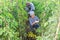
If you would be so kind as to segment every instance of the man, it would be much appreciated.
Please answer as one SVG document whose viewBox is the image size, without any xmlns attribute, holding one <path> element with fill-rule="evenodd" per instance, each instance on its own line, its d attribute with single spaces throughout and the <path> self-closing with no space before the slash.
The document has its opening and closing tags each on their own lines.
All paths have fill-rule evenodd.
<svg viewBox="0 0 60 40">
<path fill-rule="evenodd" d="M 26 8 L 24 9 L 28 12 L 36 10 L 35 9 L 34 4 L 29 2 L 26 3 Z"/>
<path fill-rule="evenodd" d="M 39 26 L 38 22 L 39 24 L 39 18 L 38 17 L 34 15 L 34 11 L 31 11 L 30 14 L 31 17 L 29 17 L 30 28 L 33 30 L 33 29 L 37 29 Z"/>
</svg>

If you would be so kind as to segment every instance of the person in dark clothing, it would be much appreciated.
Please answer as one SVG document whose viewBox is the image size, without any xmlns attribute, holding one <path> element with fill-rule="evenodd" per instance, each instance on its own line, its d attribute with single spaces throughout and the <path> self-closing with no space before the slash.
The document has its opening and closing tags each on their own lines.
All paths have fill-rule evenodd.
<svg viewBox="0 0 60 40">
<path fill-rule="evenodd" d="M 30 16 L 32 17 L 29 17 L 30 28 L 33 29 L 35 28 L 36 30 L 39 26 L 39 23 L 38 25 L 39 21 L 39 18 L 38 17 L 34 15 L 34 12 L 30 12 Z"/>
</svg>

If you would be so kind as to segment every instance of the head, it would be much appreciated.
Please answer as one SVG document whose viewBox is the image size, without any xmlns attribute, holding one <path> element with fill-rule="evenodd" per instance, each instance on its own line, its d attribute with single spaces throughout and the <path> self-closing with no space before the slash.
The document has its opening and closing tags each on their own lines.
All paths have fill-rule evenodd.
<svg viewBox="0 0 60 40">
<path fill-rule="evenodd" d="M 31 18 L 34 18 L 35 17 L 34 13 L 32 16 L 31 14 Z"/>
<path fill-rule="evenodd" d="M 32 19 L 33 18 L 35 17 L 34 11 L 30 11 L 29 13 Z"/>
<path fill-rule="evenodd" d="M 30 2 L 28 2 L 27 1 L 26 6 L 30 6 Z"/>
</svg>

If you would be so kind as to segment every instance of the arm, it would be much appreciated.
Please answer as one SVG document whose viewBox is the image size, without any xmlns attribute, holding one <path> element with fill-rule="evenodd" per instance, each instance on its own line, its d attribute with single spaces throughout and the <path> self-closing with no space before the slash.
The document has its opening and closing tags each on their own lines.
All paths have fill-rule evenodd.
<svg viewBox="0 0 60 40">
<path fill-rule="evenodd" d="M 35 21 L 35 23 L 39 23 L 39 21 Z"/>
<path fill-rule="evenodd" d="M 36 19 L 35 23 L 39 23 L 39 19 L 36 15 Z"/>
<path fill-rule="evenodd" d="M 37 22 L 33 22 L 32 25 L 33 25 Z"/>
<path fill-rule="evenodd" d="M 33 24 L 31 18 L 30 20 L 29 18 L 30 25 L 32 26 L 37 22 L 33 22 Z"/>
<path fill-rule="evenodd" d="M 35 7 L 33 3 L 31 3 L 31 10 L 35 10 Z"/>
<path fill-rule="evenodd" d="M 31 20 L 31 18 L 29 18 L 30 25 L 32 26 L 33 24 Z"/>
<path fill-rule="evenodd" d="M 32 23 L 32 26 L 37 23 L 39 23 L 39 21 L 36 21 Z"/>
</svg>

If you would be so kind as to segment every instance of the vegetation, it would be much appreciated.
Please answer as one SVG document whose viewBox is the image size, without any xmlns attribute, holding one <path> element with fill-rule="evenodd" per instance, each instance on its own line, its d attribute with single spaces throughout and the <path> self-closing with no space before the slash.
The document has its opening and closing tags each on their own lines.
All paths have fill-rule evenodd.
<svg viewBox="0 0 60 40">
<path fill-rule="evenodd" d="M 26 28 L 29 28 L 29 25 L 26 24 L 26 22 L 28 19 L 28 15 L 26 11 L 24 9 L 26 5 L 27 0 L 4 0 L 0 0 L 0 40 L 21 40 L 25 39 L 26 35 L 27 36 L 26 32 Z M 39 35 L 34 37 L 36 37 L 36 40 L 60 40 L 60 0 L 28 0 L 30 2 L 34 3 L 36 9 L 35 12 L 35 16 L 36 14 L 39 18 L 40 20 L 40 24 L 39 22 L 40 26 L 36 31 L 38 34 Z M 33 34 L 31 33 L 31 35 L 35 35 Z M 23 35 L 24 38 L 22 38 Z"/>
</svg>

